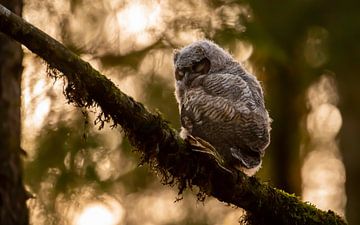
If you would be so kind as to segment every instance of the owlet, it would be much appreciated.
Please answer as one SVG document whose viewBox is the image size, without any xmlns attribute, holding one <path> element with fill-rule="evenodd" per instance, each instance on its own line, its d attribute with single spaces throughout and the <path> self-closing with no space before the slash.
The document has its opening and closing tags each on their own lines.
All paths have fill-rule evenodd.
<svg viewBox="0 0 360 225">
<path fill-rule="evenodd" d="M 263 93 L 260 85 L 255 76 L 250 74 L 228 53 L 213 42 L 206 40 L 200 40 L 174 52 L 174 61 L 176 98 L 179 106 L 182 129 L 180 135 L 184 138 L 195 137 L 212 145 L 225 163 L 226 167 L 236 168 L 251 176 L 260 168 L 262 158 L 270 140 L 270 119 L 264 104 Z"/>
</svg>

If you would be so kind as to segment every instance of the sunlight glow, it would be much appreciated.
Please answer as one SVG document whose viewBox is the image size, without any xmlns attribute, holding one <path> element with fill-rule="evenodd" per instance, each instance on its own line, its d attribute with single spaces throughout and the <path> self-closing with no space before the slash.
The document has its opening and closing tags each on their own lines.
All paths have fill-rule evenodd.
<svg viewBox="0 0 360 225">
<path fill-rule="evenodd" d="M 118 25 L 119 38 L 121 43 L 132 43 L 136 46 L 146 46 L 150 44 L 155 41 L 155 37 L 164 30 L 165 25 L 164 24 L 162 13 L 162 8 L 160 2 L 152 1 L 134 1 L 128 2 L 126 6 L 120 9 L 116 14 L 116 18 Z"/>
<path fill-rule="evenodd" d="M 38 103 L 38 104 L 35 108 L 33 117 L 32 118 L 32 125 L 36 127 L 37 128 L 39 128 L 43 126 L 43 122 L 44 122 L 50 110 L 50 106 L 51 102 L 50 98 L 46 97 Z"/>
<path fill-rule="evenodd" d="M 147 28 L 153 26 L 155 26 L 160 12 L 160 8 L 158 5 L 151 9 L 147 7 L 143 4 L 139 4 L 133 3 L 129 5 L 129 6 L 117 13 L 117 17 L 119 25 L 124 29 L 125 29 L 130 33 L 138 33 L 143 31 Z"/>
<path fill-rule="evenodd" d="M 48 116 L 51 109 L 50 108 L 53 102 L 51 98 L 47 94 L 52 85 L 48 81 L 48 79 L 45 74 L 45 65 L 37 58 L 29 53 L 30 50 L 24 49 L 24 56 L 23 63 L 24 67 L 21 84 L 22 86 L 22 94 L 21 98 L 22 102 L 21 111 L 22 127 L 22 131 L 21 145 L 23 149 L 25 149 L 29 156 L 26 160 L 31 160 L 35 154 L 34 149 L 34 142 L 44 123 L 48 120 Z"/>
<path fill-rule="evenodd" d="M 342 125 L 342 117 L 340 111 L 336 106 L 338 99 L 335 80 L 328 74 L 322 76 L 319 80 L 310 87 L 308 91 L 308 104 L 311 109 L 307 117 L 307 129 L 309 134 L 310 140 L 309 148 L 310 152 L 306 155 L 301 171 L 302 179 L 302 194 L 303 200 L 308 201 L 314 204 L 318 207 L 325 210 L 331 209 L 343 216 L 345 215 L 346 196 L 345 191 L 345 185 L 346 179 L 345 168 L 341 156 L 336 137 L 339 132 Z"/>
<path fill-rule="evenodd" d="M 101 203 L 93 203 L 86 206 L 75 220 L 73 225 L 115 225 L 119 223 L 123 216 L 124 211 L 119 210 L 121 211 L 116 212 L 112 209 L 105 205 Z"/>
<path fill-rule="evenodd" d="M 59 29 L 59 24 L 63 23 L 61 20 L 63 16 L 68 14 L 70 11 L 70 7 L 71 5 L 69 1 L 62 1 L 56 0 L 58 1 L 48 0 L 44 0 L 40 1 L 26 1 L 26 4 L 24 4 L 23 12 L 23 16 L 25 19 L 27 21 L 39 28 L 46 33 L 55 38 L 58 39 L 61 37 L 61 29 Z"/>
<path fill-rule="evenodd" d="M 240 41 L 237 41 L 235 48 L 231 50 L 232 53 L 237 60 L 241 62 L 245 61 L 249 59 L 253 52 L 253 46 L 251 43 L 244 41 L 238 40 Z"/>
<path fill-rule="evenodd" d="M 175 224 L 181 222 L 185 218 L 186 214 L 185 208 L 178 204 L 174 204 L 174 198 L 176 194 L 173 190 L 169 190 L 163 189 L 164 190 L 150 191 L 145 193 L 139 194 L 129 195 L 127 201 L 134 203 L 130 205 L 129 212 L 128 216 L 129 224 L 144 224 L 144 220 L 149 224 L 168 224 L 172 223 Z"/>
<path fill-rule="evenodd" d="M 107 225 L 111 225 L 115 224 L 114 217 L 110 211 L 110 210 L 105 207 L 101 205 L 91 205 L 84 209 L 83 211 L 77 220 L 75 224 L 78 225 L 98 225 L 102 224 Z"/>
<path fill-rule="evenodd" d="M 309 133 L 315 138 L 323 138 L 327 139 L 330 138 L 334 138 L 338 133 L 342 125 L 342 118 L 339 110 L 335 105 L 325 103 L 320 105 L 313 110 L 308 116 L 307 121 L 307 128 Z"/>
</svg>

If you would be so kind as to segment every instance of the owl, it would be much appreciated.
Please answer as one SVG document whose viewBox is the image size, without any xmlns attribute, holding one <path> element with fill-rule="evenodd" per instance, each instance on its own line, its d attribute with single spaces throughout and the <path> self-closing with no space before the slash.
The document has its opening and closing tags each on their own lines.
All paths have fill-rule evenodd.
<svg viewBox="0 0 360 225">
<path fill-rule="evenodd" d="M 227 168 L 235 168 L 250 176 L 254 175 L 261 165 L 261 160 L 270 141 L 270 118 L 264 104 L 263 91 L 256 77 L 247 72 L 230 54 L 214 43 L 208 40 L 201 40 L 193 43 L 181 49 L 174 52 L 175 94 L 179 107 L 181 123 L 181 130 L 180 134 L 182 138 L 195 137 L 210 144 L 222 158 Z"/>
</svg>

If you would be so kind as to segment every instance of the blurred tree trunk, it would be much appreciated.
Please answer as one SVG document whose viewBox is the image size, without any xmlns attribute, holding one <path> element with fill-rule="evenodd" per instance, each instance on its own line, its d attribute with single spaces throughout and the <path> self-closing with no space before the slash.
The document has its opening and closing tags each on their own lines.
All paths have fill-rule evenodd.
<svg viewBox="0 0 360 225">
<path fill-rule="evenodd" d="M 349 224 L 360 224 L 360 216 L 359 212 L 360 204 L 360 165 L 359 161 L 360 157 L 360 96 L 359 87 L 360 79 L 359 75 L 360 67 L 360 47 L 358 43 L 360 36 L 360 28 L 359 24 L 360 18 L 359 9 L 360 5 L 360 1 L 353 0 L 342 4 L 334 4 L 331 10 L 327 10 L 328 14 L 333 16 L 328 18 L 336 18 L 336 20 L 328 20 L 327 27 L 332 35 L 330 46 L 330 50 L 331 58 L 329 63 L 337 76 L 340 98 L 340 102 L 339 106 L 341 111 L 343 122 L 340 134 L 340 144 L 346 171 L 346 193 L 347 197 L 346 216 Z"/>
<path fill-rule="evenodd" d="M 340 108 L 343 120 L 343 124 L 340 135 L 340 142 L 346 173 L 346 193 L 347 197 L 346 216 L 349 224 L 360 224 L 360 216 L 359 212 L 360 204 L 360 164 L 358 161 L 360 158 L 360 112 L 359 73 L 360 69 L 359 62 L 360 59 L 359 48 L 353 48 L 353 46 L 343 47 L 344 51 L 336 50 L 337 55 L 336 62 L 339 66 L 335 67 L 337 76 L 339 77 L 338 82 L 339 92 L 341 97 L 340 104 Z M 355 35 L 353 32 L 350 40 L 360 38 L 360 31 Z M 348 42 L 349 44 L 355 42 Z M 351 54 L 351 60 L 349 57 Z"/>
<path fill-rule="evenodd" d="M 270 148 L 272 160 L 271 161 L 272 173 L 271 179 L 275 186 L 288 192 L 300 195 L 301 191 L 300 166 L 301 166 L 299 158 L 300 141 L 299 136 L 299 125 L 303 112 L 296 106 L 303 105 L 303 103 L 299 104 L 299 101 L 303 101 L 301 94 L 303 91 L 299 81 L 296 72 L 292 71 L 292 66 L 283 64 L 273 60 L 268 62 L 267 68 L 272 68 L 268 70 L 269 76 L 267 93 L 271 98 L 270 110 L 272 118 L 274 122 L 272 125 L 272 139 Z"/>
<path fill-rule="evenodd" d="M 358 161 L 360 156 L 360 141 L 359 137 L 360 133 L 360 119 L 359 121 L 360 110 L 359 101 L 360 103 L 359 84 L 356 80 L 359 81 L 359 78 L 353 79 L 359 74 L 355 74 L 344 79 L 339 80 L 339 89 L 342 99 L 340 107 L 343 119 L 343 123 L 340 140 L 342 153 L 343 153 L 344 161 L 346 172 L 346 187 L 347 199 L 346 216 L 350 224 L 359 224 L 360 220 L 359 207 L 360 209 L 360 179 L 359 181 L 360 173 L 360 165 Z M 357 71 L 360 71 L 359 67 Z"/>
<path fill-rule="evenodd" d="M 257 50 L 253 54 L 252 58 L 261 65 L 264 65 L 264 73 L 267 80 L 265 94 L 270 112 L 270 116 L 274 121 L 272 125 L 271 140 L 267 155 L 270 159 L 271 167 L 271 180 L 274 185 L 290 193 L 301 194 L 301 179 L 300 172 L 301 168 L 300 149 L 300 130 L 301 120 L 305 112 L 305 108 L 298 108 L 304 105 L 304 93 L 312 78 L 308 73 L 304 73 L 301 62 L 301 57 L 297 49 L 303 38 L 300 34 L 304 34 L 308 25 L 305 20 L 302 24 L 297 23 L 297 19 L 302 20 L 303 16 L 302 11 L 298 12 L 300 5 L 297 8 L 292 1 L 284 2 L 280 4 L 269 4 L 264 0 L 252 1 L 248 4 L 250 4 L 253 14 L 256 15 L 252 21 L 247 24 L 247 35 Z M 282 18 L 289 18 L 289 11 L 292 11 L 291 18 L 296 18 L 293 22 L 286 21 Z"/>
<path fill-rule="evenodd" d="M 23 185 L 22 176 L 22 172 L 20 156 L 20 132 L 21 128 L 20 124 L 21 86 L 22 61 L 23 55 L 20 44 L 10 39 L 0 32 L 0 116 L 1 120 L 0 133 L 0 206 L 0 224 L 7 225 L 23 225 L 28 224 L 28 210 L 26 204 L 26 193 Z M 23 5 L 22 0 L 0 0 L 0 4 L 2 4 L 17 14 L 21 15 Z"/>
</svg>

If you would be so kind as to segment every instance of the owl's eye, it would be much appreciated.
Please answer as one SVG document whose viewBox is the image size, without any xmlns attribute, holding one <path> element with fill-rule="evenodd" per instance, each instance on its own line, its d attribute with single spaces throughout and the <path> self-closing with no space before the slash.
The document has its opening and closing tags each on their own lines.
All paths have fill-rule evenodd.
<svg viewBox="0 0 360 225">
<path fill-rule="evenodd" d="M 177 80 L 181 80 L 184 76 L 184 72 L 178 69 L 176 69 L 175 74 L 176 81 Z"/>
<path fill-rule="evenodd" d="M 207 74 L 210 69 L 210 61 L 206 58 L 203 59 L 199 62 L 193 65 L 192 67 L 192 71 L 198 73 L 203 74 Z"/>
</svg>

